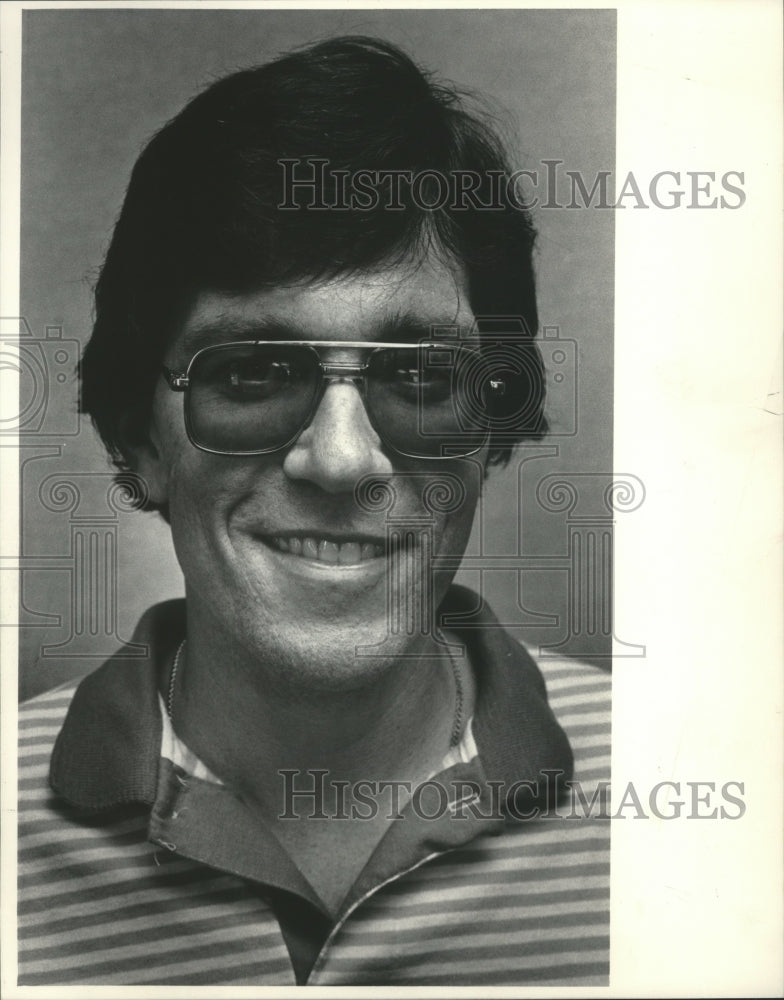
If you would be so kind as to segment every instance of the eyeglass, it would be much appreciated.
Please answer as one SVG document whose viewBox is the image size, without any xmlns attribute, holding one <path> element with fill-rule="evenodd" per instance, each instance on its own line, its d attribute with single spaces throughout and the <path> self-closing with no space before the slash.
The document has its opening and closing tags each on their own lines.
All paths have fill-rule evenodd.
<svg viewBox="0 0 784 1000">
<path fill-rule="evenodd" d="M 466 457 L 479 451 L 488 440 L 494 416 L 505 409 L 500 404 L 514 394 L 514 373 L 509 364 L 499 364 L 481 353 L 479 342 L 435 342 L 411 344 L 337 341 L 256 341 L 227 343 L 198 350 L 182 374 L 163 368 L 169 389 L 185 392 L 185 425 L 190 441 L 200 450 L 225 455 L 260 455 L 282 450 L 293 443 L 314 417 L 329 381 L 351 381 L 359 388 L 370 423 L 385 446 L 405 457 L 436 459 Z M 340 360 L 347 350 L 360 357 L 358 363 Z"/>
</svg>

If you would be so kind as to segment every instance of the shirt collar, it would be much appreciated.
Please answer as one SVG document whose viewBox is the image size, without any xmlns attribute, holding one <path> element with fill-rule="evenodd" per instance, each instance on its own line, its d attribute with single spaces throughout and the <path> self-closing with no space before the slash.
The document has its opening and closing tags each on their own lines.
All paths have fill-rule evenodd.
<svg viewBox="0 0 784 1000">
<path fill-rule="evenodd" d="M 49 782 L 57 794 L 76 806 L 87 809 L 102 809 L 134 803 L 153 805 L 157 793 L 162 731 L 158 702 L 158 676 L 167 667 L 185 630 L 185 600 L 175 600 L 156 605 L 143 614 L 131 641 L 145 646 L 147 654 L 135 660 L 119 652 L 79 684 L 53 751 Z M 531 656 L 501 625 L 477 595 L 462 587 L 451 587 L 441 607 L 442 627 L 452 629 L 468 646 L 477 672 L 477 700 L 472 729 L 486 778 L 509 786 L 527 782 L 530 796 L 537 799 L 548 794 L 547 784 L 572 777 L 573 761 L 569 742 L 548 705 L 544 681 Z"/>
</svg>

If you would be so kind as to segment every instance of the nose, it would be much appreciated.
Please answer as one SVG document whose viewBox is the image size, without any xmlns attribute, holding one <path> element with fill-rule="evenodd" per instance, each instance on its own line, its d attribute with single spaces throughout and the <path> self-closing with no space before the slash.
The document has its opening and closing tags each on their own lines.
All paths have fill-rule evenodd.
<svg viewBox="0 0 784 1000">
<path fill-rule="evenodd" d="M 382 447 L 380 439 L 371 425 L 357 385 L 348 380 L 332 381 L 327 387 L 311 422 L 287 453 L 283 463 L 283 471 L 292 479 L 309 480 L 328 493 L 351 492 L 363 475 L 392 473 L 392 465 Z"/>
</svg>

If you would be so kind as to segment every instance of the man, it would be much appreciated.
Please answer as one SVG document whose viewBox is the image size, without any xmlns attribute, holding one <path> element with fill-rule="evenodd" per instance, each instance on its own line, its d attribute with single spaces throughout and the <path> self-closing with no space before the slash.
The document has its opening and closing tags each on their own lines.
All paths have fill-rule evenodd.
<svg viewBox="0 0 784 1000">
<path fill-rule="evenodd" d="M 135 168 L 96 291 L 96 323 L 81 366 L 84 405 L 119 467 L 140 476 L 143 505 L 167 518 L 185 581 L 186 597 L 149 610 L 134 636 L 151 650 L 140 666 L 111 660 L 83 682 L 37 699 L 23 712 L 24 760 L 20 846 L 20 984 L 324 985 L 605 983 L 607 979 L 607 848 L 605 826 L 558 807 L 579 758 L 582 780 L 600 781 L 606 742 L 604 677 L 575 663 L 550 666 L 551 685 L 567 708 L 556 721 L 538 667 L 473 594 L 451 585 L 489 466 L 507 461 L 515 441 L 543 434 L 544 375 L 537 347 L 531 220 L 504 181 L 509 169 L 494 133 L 393 47 L 367 38 L 332 40 L 216 82 L 151 140 Z"/>
</svg>

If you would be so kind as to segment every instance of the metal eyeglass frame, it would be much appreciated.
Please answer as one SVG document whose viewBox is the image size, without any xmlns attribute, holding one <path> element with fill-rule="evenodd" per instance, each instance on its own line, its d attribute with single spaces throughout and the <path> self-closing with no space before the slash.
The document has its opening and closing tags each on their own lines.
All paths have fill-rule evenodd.
<svg viewBox="0 0 784 1000">
<path fill-rule="evenodd" d="M 351 381 L 358 387 L 369 422 L 386 448 L 401 456 L 428 461 L 452 460 L 471 457 L 484 447 L 490 436 L 489 428 L 481 441 L 468 451 L 457 454 L 426 454 L 407 452 L 388 442 L 382 428 L 376 424 L 366 402 L 366 374 L 371 354 L 390 349 L 445 349 L 466 347 L 465 342 L 450 341 L 400 342 L 276 340 L 248 340 L 211 345 L 197 351 L 191 358 L 184 372 L 177 373 L 165 366 L 161 368 L 168 388 L 174 392 L 186 392 L 185 425 L 189 440 L 198 449 L 211 454 L 238 456 L 250 456 L 275 453 L 290 447 L 310 424 L 322 400 L 328 383 L 338 381 Z M 190 373 L 198 359 L 208 353 L 215 353 L 225 350 L 259 346 L 286 346 L 307 347 L 316 356 L 321 372 L 321 385 L 315 393 L 309 411 L 294 434 L 285 443 L 268 448 L 243 451 L 230 451 L 208 447 L 196 441 L 191 424 L 188 391 L 190 387 Z M 323 361 L 320 349 L 349 349 L 362 351 L 368 357 L 364 364 Z"/>
</svg>

